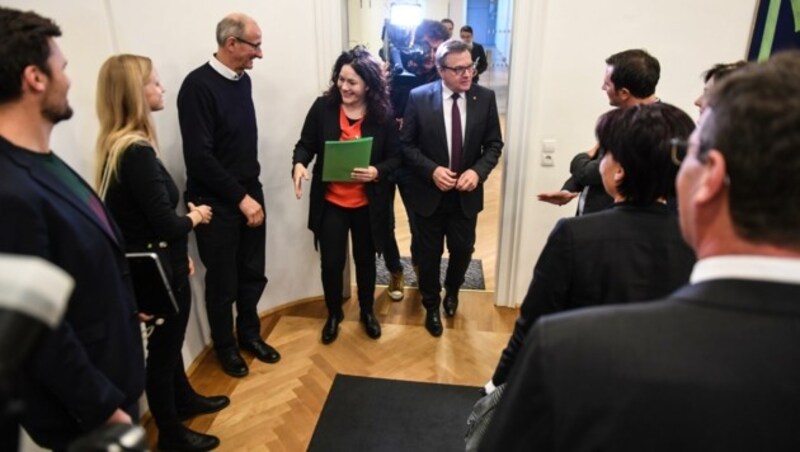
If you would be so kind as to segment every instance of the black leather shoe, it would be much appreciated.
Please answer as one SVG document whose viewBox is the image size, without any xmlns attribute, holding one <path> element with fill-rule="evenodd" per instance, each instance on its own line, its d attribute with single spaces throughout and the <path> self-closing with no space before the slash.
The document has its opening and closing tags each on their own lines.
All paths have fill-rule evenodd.
<svg viewBox="0 0 800 452">
<path fill-rule="evenodd" d="M 259 338 L 247 341 L 240 342 L 239 345 L 240 349 L 252 354 L 259 360 L 266 363 L 277 363 L 281 357 L 277 350 Z"/>
<path fill-rule="evenodd" d="M 181 429 L 175 432 L 169 432 L 159 433 L 158 444 L 159 451 L 207 451 L 219 447 L 221 441 L 215 436 L 194 431 L 182 426 Z"/>
<path fill-rule="evenodd" d="M 452 294 L 448 292 L 446 294 L 442 304 L 443 304 L 443 308 L 445 313 L 448 317 L 452 317 L 455 315 L 459 302 L 457 294 Z"/>
<path fill-rule="evenodd" d="M 179 420 L 184 421 L 199 415 L 213 413 L 221 410 L 230 404 L 230 399 L 225 396 L 207 396 L 196 395 L 186 402 L 180 403 L 176 408 L 177 416 Z"/>
<path fill-rule="evenodd" d="M 426 315 L 425 327 L 433 337 L 440 337 L 443 331 L 443 327 L 441 321 L 440 315 L 438 309 L 428 309 Z"/>
<path fill-rule="evenodd" d="M 361 312 L 361 320 L 364 325 L 366 333 L 370 338 L 374 339 L 378 339 L 381 335 L 381 328 L 379 323 L 373 312 L 367 313 Z"/>
<path fill-rule="evenodd" d="M 323 327 L 322 332 L 321 339 L 323 344 L 329 344 L 336 340 L 337 336 L 338 336 L 339 324 L 342 318 L 341 316 L 331 315 L 328 319 Z"/>
<path fill-rule="evenodd" d="M 224 372 L 233 377 L 243 377 L 247 375 L 249 371 L 247 365 L 237 349 L 233 347 L 232 349 L 220 350 L 216 350 L 217 357 Z"/>
</svg>

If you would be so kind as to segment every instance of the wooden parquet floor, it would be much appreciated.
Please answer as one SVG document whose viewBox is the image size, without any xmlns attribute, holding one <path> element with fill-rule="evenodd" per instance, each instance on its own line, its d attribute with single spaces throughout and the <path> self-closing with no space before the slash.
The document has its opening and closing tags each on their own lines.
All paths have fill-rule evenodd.
<svg viewBox="0 0 800 452">
<path fill-rule="evenodd" d="M 199 417 L 187 424 L 190 428 L 219 436 L 222 441 L 221 451 L 302 451 L 306 449 L 336 373 L 402 380 L 480 386 L 488 380 L 508 339 L 517 315 L 517 309 L 495 307 L 489 292 L 462 292 L 457 317 L 445 320 L 445 331 L 441 338 L 431 337 L 424 327 L 424 312 L 416 290 L 406 290 L 406 298 L 401 302 L 391 302 L 378 288 L 375 309 L 382 326 L 382 337 L 376 341 L 367 337 L 358 318 L 358 306 L 354 299 L 345 303 L 345 320 L 341 325 L 338 339 L 330 345 L 322 345 L 319 333 L 327 315 L 322 300 L 310 300 L 269 315 L 262 320 L 262 335 L 282 353 L 280 363 L 269 365 L 246 357 L 251 373 L 243 379 L 230 378 L 219 369 L 212 351 L 203 355 L 190 372 L 193 386 L 202 394 L 227 394 L 231 399 L 232 405 L 218 413 Z M 154 427 L 146 424 L 152 444 L 155 437 Z"/>
</svg>

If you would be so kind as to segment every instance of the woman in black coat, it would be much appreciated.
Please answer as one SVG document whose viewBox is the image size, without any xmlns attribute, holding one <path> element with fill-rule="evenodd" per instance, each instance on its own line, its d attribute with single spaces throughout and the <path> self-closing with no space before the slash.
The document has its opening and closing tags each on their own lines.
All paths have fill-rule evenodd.
<svg viewBox="0 0 800 452">
<path fill-rule="evenodd" d="M 148 339 L 148 353 L 146 365 L 146 391 L 149 407 L 159 431 L 158 445 L 160 449 L 181 450 L 210 450 L 220 445 L 218 438 L 188 429 L 180 421 L 199 414 L 217 411 L 230 404 L 226 396 L 203 397 L 192 389 L 185 373 L 181 352 L 191 306 L 191 294 L 188 277 L 194 270 L 187 253 L 187 236 L 193 228 L 212 219 L 211 207 L 189 205 L 189 214 L 177 215 L 175 211 L 179 200 L 179 192 L 173 180 L 158 158 L 158 147 L 151 112 L 163 109 L 163 88 L 149 58 L 133 55 L 111 56 L 101 68 L 98 80 L 97 110 L 101 125 L 97 145 L 97 181 L 98 191 L 121 229 L 129 252 L 156 252 L 163 265 L 179 308 L 179 314 L 161 319 L 150 319 L 151 334 Z"/>
<path fill-rule="evenodd" d="M 310 192 L 309 227 L 320 252 L 323 289 L 329 316 L 322 330 L 322 342 L 327 344 L 336 340 L 339 324 L 343 317 L 342 305 L 343 281 L 342 274 L 346 260 L 348 231 L 352 238 L 361 320 L 369 337 L 376 339 L 381 335 L 380 326 L 373 312 L 375 285 L 375 252 L 383 253 L 383 243 L 390 227 L 391 192 L 392 188 L 387 179 L 388 174 L 400 165 L 399 143 L 396 128 L 392 116 L 387 83 L 379 61 L 362 47 L 357 47 L 340 55 L 333 67 L 330 88 L 314 102 L 307 115 L 301 134 L 293 153 L 293 180 L 297 199 L 302 196 L 302 179 L 309 180 L 307 166 L 316 158 Z M 347 182 L 323 182 L 322 177 L 325 160 L 325 142 L 348 140 L 371 136 L 373 140 L 369 167 L 354 168 Z"/>
</svg>

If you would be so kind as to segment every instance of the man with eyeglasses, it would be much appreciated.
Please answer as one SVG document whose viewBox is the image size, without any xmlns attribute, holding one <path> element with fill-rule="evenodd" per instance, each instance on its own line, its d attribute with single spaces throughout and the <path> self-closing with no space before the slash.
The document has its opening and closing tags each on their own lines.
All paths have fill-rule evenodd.
<svg viewBox="0 0 800 452">
<path fill-rule="evenodd" d="M 178 95 L 178 107 L 187 177 L 187 200 L 212 206 L 215 213 L 214 221 L 196 229 L 199 254 L 206 268 L 206 283 L 205 301 L 214 349 L 223 370 L 232 377 L 247 376 L 248 368 L 238 349 L 247 351 L 263 362 L 276 363 L 281 356 L 261 338 L 257 305 L 267 282 L 265 275 L 265 215 L 257 144 L 258 136 L 251 81 L 246 71 L 253 68 L 253 59 L 263 57 L 261 46 L 261 30 L 253 19 L 241 13 L 233 13 L 221 20 L 217 26 L 216 34 L 218 49 L 209 61 L 186 76 Z M 231 308 L 235 302 L 237 312 L 236 325 L 237 339 L 233 335 L 234 322 Z"/>
<path fill-rule="evenodd" d="M 483 441 L 481 450 L 592 450 L 705 451 L 800 450 L 800 384 L 800 187 L 797 183 L 800 162 L 800 51 L 780 53 L 763 63 L 741 67 L 710 89 L 707 106 L 692 136 L 676 180 L 681 233 L 698 258 L 688 284 L 660 301 L 599 308 L 541 318 L 530 332 L 509 379 L 509 384 Z"/>
<path fill-rule="evenodd" d="M 494 91 L 472 84 L 475 70 L 468 45 L 459 40 L 450 40 L 440 45 L 436 53 L 436 64 L 441 80 L 418 87 L 411 92 L 406 109 L 401 137 L 405 162 L 413 174 L 409 183 L 410 196 L 406 200 L 417 221 L 418 246 L 419 284 L 423 304 L 427 311 L 425 325 L 432 336 L 441 336 L 443 329 L 440 316 L 440 304 L 444 305 L 445 314 L 450 317 L 455 315 L 458 304 L 458 295 L 474 250 L 477 215 L 483 208 L 483 183 L 498 162 L 503 145 Z M 449 253 L 449 263 L 445 280 L 446 295 L 442 304 L 440 293 L 440 264 L 445 238 Z"/>
</svg>

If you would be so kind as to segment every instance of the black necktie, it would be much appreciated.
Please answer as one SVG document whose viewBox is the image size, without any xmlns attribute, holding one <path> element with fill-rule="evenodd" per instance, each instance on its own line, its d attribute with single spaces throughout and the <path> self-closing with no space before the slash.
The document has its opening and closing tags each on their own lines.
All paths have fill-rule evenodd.
<svg viewBox="0 0 800 452">
<path fill-rule="evenodd" d="M 462 129 L 460 113 L 457 101 L 459 97 L 459 93 L 454 93 L 451 97 L 453 102 L 451 113 L 452 121 L 451 133 L 452 141 L 450 165 L 451 170 L 456 173 L 460 172 L 461 167 L 462 141 Z"/>
</svg>

